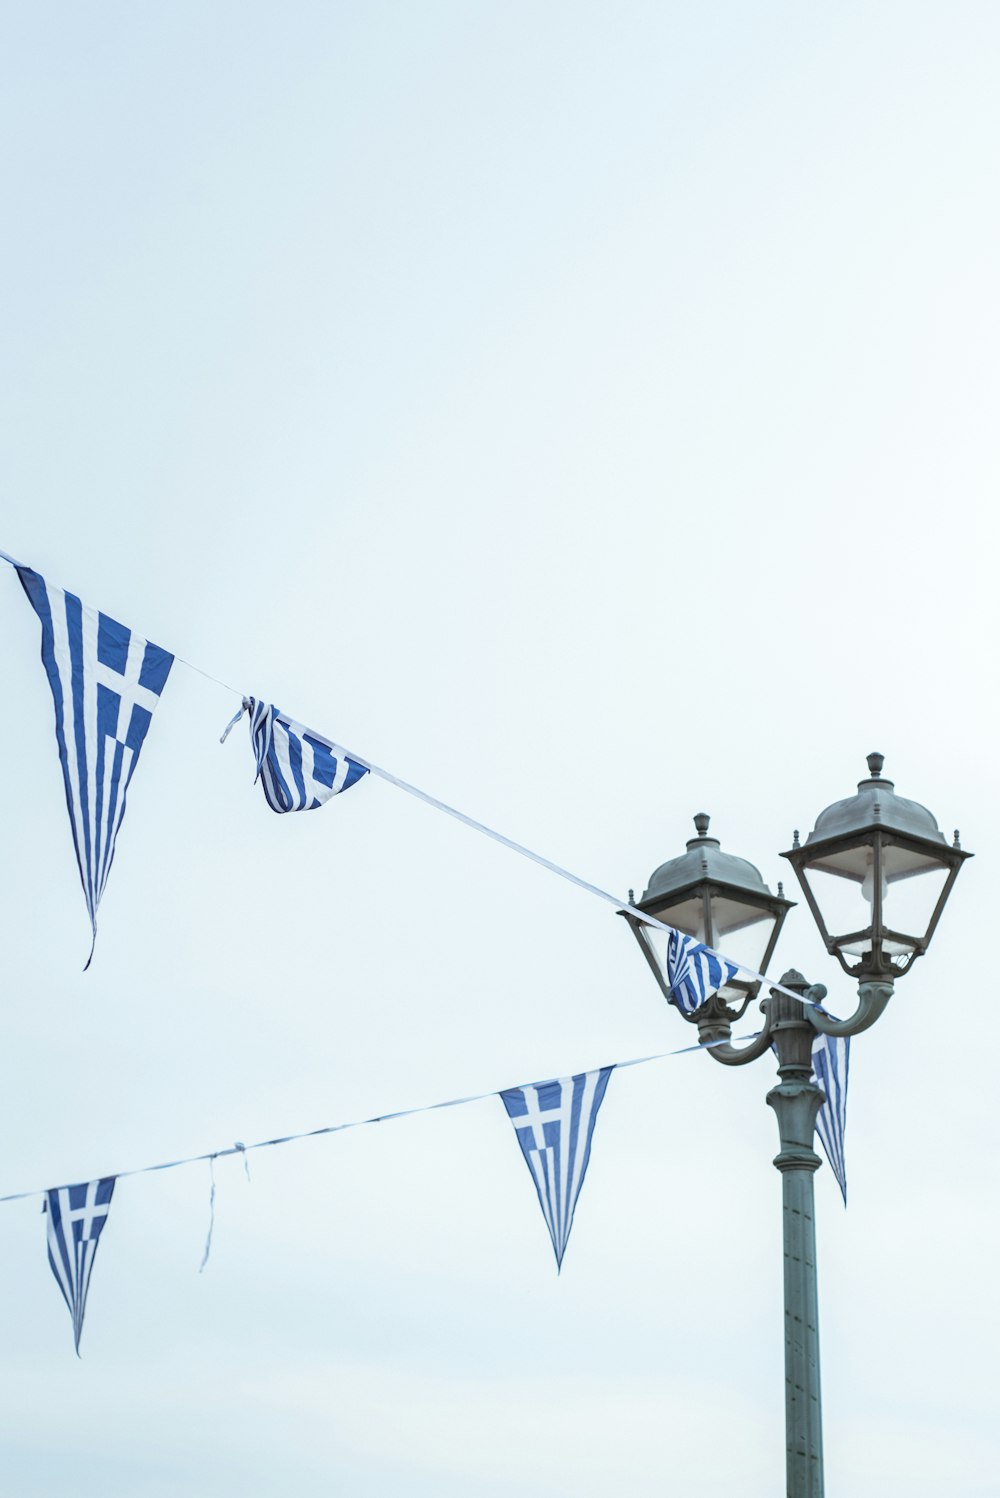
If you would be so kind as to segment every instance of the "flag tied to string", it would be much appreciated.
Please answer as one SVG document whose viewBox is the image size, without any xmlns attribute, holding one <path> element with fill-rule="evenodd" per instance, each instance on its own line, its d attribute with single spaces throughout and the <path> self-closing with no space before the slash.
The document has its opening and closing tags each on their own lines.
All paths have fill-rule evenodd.
<svg viewBox="0 0 1000 1498">
<path fill-rule="evenodd" d="M 673 929 L 668 938 L 666 960 L 666 980 L 677 1007 L 686 1015 L 691 1015 L 716 992 L 734 979 L 740 971 L 740 966 L 718 956 L 702 943 Z"/>
<path fill-rule="evenodd" d="M 538 1194 L 538 1198 L 560 1270 L 572 1225 L 575 1209 L 589 1161 L 592 1138 L 597 1117 L 613 1067 L 609 1066 L 595 1071 L 505 1091 L 500 1094 L 515 1131 Z"/>
<path fill-rule="evenodd" d="M 850 1055 L 850 1037 L 833 1037 L 818 1032 L 812 1046 L 812 1060 L 815 1079 L 822 1088 L 826 1096 L 817 1116 L 816 1129 L 831 1169 L 842 1193 L 845 1207 L 847 1203 L 845 1144 L 847 1093 Z"/>
<path fill-rule="evenodd" d="M 333 796 L 355 784 L 368 772 L 367 767 L 350 759 L 342 749 L 281 713 L 277 707 L 249 698 L 244 702 L 250 713 L 250 732 L 257 763 L 257 779 L 261 782 L 266 800 L 273 811 L 280 813 L 318 808 Z"/>
<path fill-rule="evenodd" d="M 46 1194 L 48 1257 L 54 1275 L 72 1316 L 76 1351 L 78 1356 L 89 1283 L 98 1241 L 106 1221 L 116 1180 L 113 1176 L 85 1183 L 49 1190 Z"/>
<path fill-rule="evenodd" d="M 845 1141 L 847 1094 L 850 1054 L 850 1037 L 831 1036 L 818 1032 L 814 1037 L 811 1054 L 813 1078 L 824 1091 L 825 1099 L 817 1115 L 815 1129 L 847 1207 Z M 777 1048 L 772 1043 L 772 1051 L 777 1055 Z"/>
<path fill-rule="evenodd" d="M 76 856 L 92 928 L 91 960 L 96 939 L 96 916 L 114 857 L 116 840 L 125 813 L 126 795 L 144 742 L 175 657 L 139 636 L 108 616 L 83 605 L 79 597 L 51 585 L 28 567 L 18 566 L 19 579 L 42 625 L 41 653 L 54 699 L 56 735 Z"/>
</svg>

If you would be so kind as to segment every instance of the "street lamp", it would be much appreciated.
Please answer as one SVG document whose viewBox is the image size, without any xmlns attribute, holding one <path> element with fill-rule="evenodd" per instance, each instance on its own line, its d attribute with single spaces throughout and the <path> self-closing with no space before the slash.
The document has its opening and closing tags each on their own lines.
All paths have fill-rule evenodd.
<svg viewBox="0 0 1000 1498">
<path fill-rule="evenodd" d="M 868 755 L 869 777 L 859 783 L 857 794 L 822 811 L 804 846 L 795 832 L 792 849 L 781 855 L 791 862 L 829 952 L 837 957 L 846 972 L 861 979 L 898 978 L 927 948 L 963 861 L 971 855 L 961 849 L 957 830 L 949 847 L 929 810 L 895 794 L 893 783 L 881 777 L 883 755 L 875 753 Z"/>
<path fill-rule="evenodd" d="M 895 795 L 893 783 L 881 778 L 883 755 L 868 755 L 869 777 L 859 783 L 857 794 L 825 809 L 803 844 L 797 832 L 785 857 L 791 862 L 828 950 L 858 982 L 858 1007 L 848 1020 L 837 1021 L 819 1007 L 827 991 L 790 969 L 762 1003 L 763 1027 L 749 1043 L 735 1048 L 730 1042 L 732 1023 L 743 1013 L 758 987 L 747 980 L 733 981 L 688 1016 L 715 1061 L 728 1066 L 748 1064 L 772 1049 L 777 1053 L 779 1082 L 766 1096 L 777 1117 L 780 1147 L 774 1162 L 782 1177 L 784 1270 L 787 1498 L 821 1498 L 824 1493 L 813 1180 L 821 1161 L 813 1146 L 816 1118 L 826 1096 L 813 1077 L 812 1050 L 817 1033 L 848 1038 L 875 1024 L 892 997 L 894 983 L 926 951 L 967 851 L 960 849 L 958 832 L 949 846 L 928 809 Z M 685 853 L 657 867 L 636 909 L 764 973 L 791 902 L 771 895 L 754 865 L 721 852 L 719 842 L 706 836 L 710 819 L 700 813 Z M 624 913 L 665 996 L 673 1003 L 666 962 L 666 934 Z M 753 961 L 748 943 L 754 940 L 759 961 Z"/>
<path fill-rule="evenodd" d="M 786 915 L 794 903 L 784 898 L 781 884 L 776 897 L 765 884 L 758 870 L 748 861 L 722 851 L 719 839 L 707 836 L 710 817 L 702 811 L 693 818 L 697 835 L 687 842 L 685 853 L 664 863 L 653 872 L 641 900 L 631 902 L 635 908 L 744 964 L 752 971 L 766 972 Z M 716 993 L 696 1015 L 683 1016 L 700 1024 L 703 1033 L 710 1020 L 738 1020 L 759 988 L 759 984 L 739 975 Z M 667 973 L 667 931 L 644 923 L 628 912 L 624 913 L 668 1003 L 675 1003 Z"/>
</svg>

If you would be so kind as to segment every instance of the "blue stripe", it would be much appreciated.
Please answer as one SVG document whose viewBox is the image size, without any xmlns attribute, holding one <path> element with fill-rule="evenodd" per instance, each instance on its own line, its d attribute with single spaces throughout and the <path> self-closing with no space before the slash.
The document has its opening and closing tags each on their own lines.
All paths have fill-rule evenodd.
<svg viewBox="0 0 1000 1498">
<path fill-rule="evenodd" d="M 77 783 L 74 788 L 79 799 L 84 837 L 85 872 L 84 885 L 91 922 L 95 921 L 93 858 L 90 834 L 90 799 L 84 711 L 84 677 L 82 615 L 82 602 L 74 595 L 65 592 L 64 598 L 71 663 L 71 687 L 73 704 L 74 732 L 77 755 Z"/>
<path fill-rule="evenodd" d="M 99 612 L 98 619 L 97 654 L 98 660 L 123 675 L 126 669 L 129 643 L 131 636 L 130 630 L 104 614 Z"/>
<path fill-rule="evenodd" d="M 140 671 L 139 684 L 161 696 L 175 658 L 172 654 L 152 642 L 146 642 L 143 664 Z"/>
<path fill-rule="evenodd" d="M 19 567 L 17 571 L 23 588 L 42 625 L 41 658 L 48 678 L 54 701 L 57 744 L 63 775 L 64 791 L 78 867 L 83 881 L 83 855 L 78 838 L 70 782 L 67 745 L 63 728 L 64 700 L 62 681 L 55 662 L 53 628 L 50 603 L 44 580 L 29 568 Z"/>
</svg>

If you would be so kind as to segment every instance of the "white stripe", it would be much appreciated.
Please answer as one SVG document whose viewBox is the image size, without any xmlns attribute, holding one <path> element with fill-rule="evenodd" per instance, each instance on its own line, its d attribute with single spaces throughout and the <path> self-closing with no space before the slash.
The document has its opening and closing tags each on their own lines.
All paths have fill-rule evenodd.
<svg viewBox="0 0 1000 1498">
<path fill-rule="evenodd" d="M 135 751 L 127 746 L 123 746 L 121 775 L 119 787 L 119 798 L 116 806 L 115 821 L 108 852 L 108 862 L 103 874 L 100 893 L 103 897 L 104 886 L 110 866 L 111 857 L 114 851 L 116 838 L 125 813 L 128 786 L 137 756 Z"/>
<path fill-rule="evenodd" d="M 88 777 L 88 807 L 92 841 L 91 884 L 92 914 L 95 919 L 97 909 L 99 829 L 97 822 L 96 791 L 97 736 L 97 677 L 96 673 L 98 617 L 95 611 L 82 607 L 83 676 L 83 711 Z"/>
<path fill-rule="evenodd" d="M 313 797 L 316 793 L 315 761 L 313 747 L 304 736 L 298 736 L 301 749 L 302 762 L 301 766 L 305 792 L 305 801 L 302 809 L 308 808 Z M 320 787 L 319 790 L 325 792 L 326 787 Z"/>
<path fill-rule="evenodd" d="M 540 1188 L 540 1197 L 543 1213 L 548 1230 L 555 1244 L 559 1242 L 558 1226 L 555 1213 L 554 1188 L 554 1172 L 553 1149 L 547 1145 L 543 1150 L 533 1152 L 532 1157 L 533 1162 L 537 1159 L 537 1167 L 533 1166 Z"/>
<path fill-rule="evenodd" d="M 559 1248 L 561 1253 L 565 1246 L 568 1228 L 570 1177 L 571 1131 L 572 1105 L 574 1085 L 572 1079 L 567 1079 L 560 1082 L 561 1105 L 559 1122 L 560 1212 Z"/>
<path fill-rule="evenodd" d="M 83 1240 L 79 1246 L 78 1267 L 78 1275 L 76 1291 L 74 1324 L 78 1340 L 82 1327 L 87 1291 L 97 1244 L 97 1239 Z"/>
<path fill-rule="evenodd" d="M 72 695 L 72 674 L 66 614 L 66 594 L 61 590 L 46 586 L 52 623 L 54 658 L 61 685 L 63 704 L 61 727 L 66 748 L 70 808 L 78 847 L 82 878 L 89 912 L 91 908 L 89 893 L 86 889 L 85 858 L 85 834 L 79 795 L 80 772 L 77 756 Z"/>
<path fill-rule="evenodd" d="M 586 1074 L 581 1105 L 580 1123 L 574 1162 L 574 1171 L 572 1181 L 572 1199 L 574 1204 L 582 1185 L 582 1168 L 591 1127 L 594 1104 L 599 1073 L 590 1072 Z"/>
<path fill-rule="evenodd" d="M 69 1209 L 69 1191 L 64 1188 L 56 1192 L 60 1211 L 60 1227 L 58 1232 L 55 1225 L 55 1218 L 50 1206 L 48 1225 L 48 1240 L 54 1262 L 54 1272 L 71 1306 L 73 1302 L 73 1287 L 71 1282 L 67 1280 L 60 1248 L 60 1236 L 65 1237 L 65 1215 Z M 72 1260 L 72 1253 L 68 1255 Z"/>
</svg>

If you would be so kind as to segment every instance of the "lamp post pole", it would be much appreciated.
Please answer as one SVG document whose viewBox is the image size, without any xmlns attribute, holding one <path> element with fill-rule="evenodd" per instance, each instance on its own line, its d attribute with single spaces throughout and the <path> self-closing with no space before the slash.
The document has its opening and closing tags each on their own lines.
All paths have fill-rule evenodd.
<svg viewBox="0 0 1000 1498">
<path fill-rule="evenodd" d="M 814 1174 L 822 1163 L 814 1147 L 816 1119 L 826 1097 L 813 1075 L 813 1046 L 818 1033 L 847 1038 L 871 1027 L 884 1011 L 894 990 L 891 981 L 861 983 L 857 1010 L 847 1021 L 838 1021 L 815 1007 L 827 996 L 823 985 L 812 985 L 795 969 L 781 978 L 782 987 L 803 995 L 804 1003 L 774 988 L 761 1006 L 766 1017 L 760 1034 L 749 1044 L 734 1048 L 729 1042 L 735 1012 L 716 994 L 692 1016 L 711 1057 L 721 1065 L 740 1066 L 753 1062 L 772 1048 L 777 1053 L 779 1082 L 766 1096 L 775 1113 L 779 1132 L 779 1151 L 773 1162 L 782 1176 L 784 1298 L 786 1469 L 788 1498 L 823 1498 L 824 1485 L 814 1193 Z"/>
<path fill-rule="evenodd" d="M 776 991 L 770 998 L 772 1039 L 778 1053 L 780 1082 L 766 1095 L 778 1121 L 780 1150 L 773 1163 L 782 1176 L 783 1222 L 786 1452 L 787 1491 L 791 1498 L 823 1498 L 824 1488 L 814 1197 L 814 1174 L 822 1162 L 813 1147 L 815 1122 L 825 1096 L 812 1078 L 812 1045 L 815 1033 L 802 1004 Z M 800 973 L 788 972 L 782 980 L 784 985 L 804 992 L 807 986 Z"/>
<path fill-rule="evenodd" d="M 736 1014 L 716 993 L 693 1016 L 709 1055 L 721 1065 L 740 1066 L 753 1062 L 772 1048 L 777 1053 L 779 1082 L 766 1096 L 775 1113 L 779 1131 L 779 1152 L 773 1163 L 782 1176 L 784 1290 L 786 1473 L 788 1498 L 823 1498 L 824 1484 L 814 1193 L 814 1174 L 822 1163 L 814 1148 L 816 1117 L 826 1098 L 813 1073 L 813 1045 L 818 1034 L 848 1038 L 866 1030 L 882 1016 L 893 994 L 894 984 L 888 979 L 860 983 L 858 1007 L 848 1020 L 836 1020 L 816 1006 L 826 998 L 825 986 L 811 984 L 794 968 L 782 975 L 781 986 L 801 995 L 804 1003 L 774 988 L 762 1006 L 765 1017 L 761 1033 L 749 1044 L 734 1048 L 728 1041 Z"/>
</svg>

